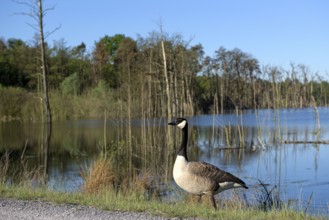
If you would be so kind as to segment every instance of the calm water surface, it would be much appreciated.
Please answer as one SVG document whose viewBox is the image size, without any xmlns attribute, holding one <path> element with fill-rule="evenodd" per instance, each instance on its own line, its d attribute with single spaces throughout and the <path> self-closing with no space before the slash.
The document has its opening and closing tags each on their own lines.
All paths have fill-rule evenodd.
<svg viewBox="0 0 329 220">
<path fill-rule="evenodd" d="M 329 108 L 318 108 L 318 114 L 311 108 L 305 109 L 286 109 L 278 111 L 270 110 L 261 110 L 256 113 L 252 111 L 246 111 L 241 115 L 234 114 L 214 115 L 201 115 L 188 118 L 190 127 L 189 154 L 190 160 L 199 160 L 209 162 L 242 178 L 252 188 L 257 188 L 259 180 L 269 185 L 270 190 L 275 186 L 280 193 L 280 197 L 284 200 L 300 200 L 301 206 L 305 206 L 312 193 L 312 199 L 308 212 L 328 215 L 329 193 L 329 145 L 321 144 L 280 144 L 284 141 L 306 141 L 329 140 Z M 88 169 L 94 158 L 98 155 L 104 140 L 104 120 L 79 120 L 75 121 L 56 122 L 53 126 L 50 146 L 47 153 L 48 181 L 48 187 L 57 190 L 73 191 L 81 189 L 83 182 L 80 174 L 83 169 Z M 26 143 L 28 143 L 25 154 L 31 163 L 42 164 L 44 160 L 43 133 L 39 124 L 2 123 L 0 127 L 0 153 L 9 149 L 20 156 Z M 141 141 L 139 137 L 143 123 L 153 129 L 158 129 L 160 134 L 164 137 L 167 127 L 167 121 L 163 118 L 149 121 L 133 120 L 132 125 L 132 135 L 134 139 L 134 144 L 138 145 Z M 108 120 L 106 127 L 106 139 L 108 143 L 118 139 L 121 133 L 117 130 L 124 130 L 121 123 L 128 123 L 116 120 Z M 132 162 L 136 168 L 157 166 L 153 160 L 144 156 L 149 154 L 137 149 Z M 242 141 L 244 149 L 229 150 L 225 148 L 240 146 Z M 179 135 L 179 129 L 174 131 Z M 239 137 L 243 137 L 241 142 Z"/>
</svg>

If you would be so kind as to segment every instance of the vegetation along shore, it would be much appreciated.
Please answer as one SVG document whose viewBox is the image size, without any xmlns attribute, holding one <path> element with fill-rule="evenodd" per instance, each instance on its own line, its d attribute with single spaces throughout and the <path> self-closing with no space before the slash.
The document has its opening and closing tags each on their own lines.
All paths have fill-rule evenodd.
<svg viewBox="0 0 329 220">
<path fill-rule="evenodd" d="M 291 63 L 290 69 L 260 63 L 254 56 L 237 48 L 229 49 L 219 46 L 214 56 L 209 56 L 204 53 L 202 44 L 193 45 L 180 34 L 172 34 L 154 31 L 145 36 L 139 36 L 135 39 L 121 34 L 101 36 L 89 52 L 84 42 L 78 45 L 67 45 L 64 38 L 50 44 L 44 41 L 41 27 L 39 36 L 28 43 L 15 38 L 6 39 L 0 38 L 0 127 L 11 122 L 39 124 L 38 140 L 34 143 L 25 136 L 23 145 L 18 140 L 16 148 L 9 149 L 0 140 L 0 197 L 85 205 L 107 210 L 146 212 L 154 216 L 211 219 L 322 219 L 307 214 L 309 203 L 300 208 L 281 199 L 274 186 L 270 186 L 257 179 L 258 185 L 249 186 L 248 196 L 239 189 L 234 189 L 229 196 L 219 195 L 218 210 L 212 209 L 208 201 L 198 204 L 195 198 L 171 188 L 173 164 L 179 141 L 173 129 L 167 128 L 163 130 L 159 125 L 168 119 L 206 114 L 218 115 L 232 111 L 236 113 L 236 118 L 242 122 L 243 109 L 251 109 L 257 113 L 261 109 L 303 108 L 309 107 L 313 108 L 317 127 L 312 134 L 317 136 L 316 140 L 293 140 L 293 143 L 328 144 L 327 140 L 321 140 L 321 126 L 317 106 L 328 106 L 329 94 L 329 83 L 323 78 L 324 74 L 312 72 L 306 64 Z M 49 163 L 50 154 L 59 149 L 50 148 L 52 136 L 59 135 L 52 131 L 51 121 L 64 121 L 69 119 L 99 119 L 103 121 L 102 137 L 98 142 L 88 143 L 92 147 L 90 151 L 97 151 L 97 157 L 89 158 L 90 164 L 82 164 L 79 172 L 84 181 L 79 190 L 72 192 L 55 191 L 48 188 Z M 237 126 L 225 125 L 222 137 L 226 146 L 218 149 L 225 149 L 226 156 L 233 155 L 241 160 L 246 149 L 247 133 L 241 122 Z M 277 143 L 290 144 L 290 140 L 281 140 L 282 131 L 279 122 L 274 132 L 269 132 L 274 147 L 279 148 Z M 68 141 L 67 148 L 60 153 L 71 154 L 77 157 L 83 156 L 83 152 L 76 153 L 72 148 L 72 143 Z M 261 122 L 257 122 L 258 126 L 257 130 L 259 149 L 264 148 L 262 131 L 260 127 Z M 139 135 L 133 136 L 133 119 L 138 119 L 140 124 Z M 110 120 L 114 125 L 113 138 L 108 138 L 108 125 Z M 197 130 L 190 130 L 191 145 L 196 143 Z M 192 146 L 189 154 L 193 158 L 197 158 L 199 150 Z M 179 200 L 171 200 L 168 194 L 175 192 Z M 212 126 L 212 139 L 219 135 Z M 33 158 L 27 156 L 33 151 Z"/>
<path fill-rule="evenodd" d="M 105 117 L 120 118 L 146 118 L 215 113 L 223 113 L 228 110 L 242 109 L 279 108 L 296 108 L 314 106 L 327 106 L 329 97 L 329 83 L 318 74 L 310 71 L 306 64 L 292 64 L 290 69 L 262 64 L 250 54 L 237 48 L 230 50 L 220 46 L 213 57 L 204 55 L 202 44 L 191 45 L 180 35 L 165 35 L 157 32 L 153 32 L 145 37 L 139 36 L 136 40 L 121 34 L 102 37 L 96 42 L 92 51 L 87 51 L 85 44 L 70 46 L 66 44 L 64 39 L 58 40 L 51 46 L 46 43 L 46 53 L 50 107 L 54 120 L 59 120 L 83 118 L 101 118 Z M 37 40 L 33 42 L 25 42 L 19 39 L 0 39 L 0 121 L 18 120 L 35 122 L 45 120 L 43 112 L 43 87 L 39 58 L 39 44 Z"/>
</svg>

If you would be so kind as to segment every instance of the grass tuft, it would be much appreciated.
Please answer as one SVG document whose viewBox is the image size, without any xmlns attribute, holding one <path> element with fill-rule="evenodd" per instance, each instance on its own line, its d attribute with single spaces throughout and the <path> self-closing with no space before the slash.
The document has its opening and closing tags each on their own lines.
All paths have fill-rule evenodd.
<svg viewBox="0 0 329 220">
<path fill-rule="evenodd" d="M 90 170 L 89 174 L 85 173 L 84 171 L 82 175 L 85 180 L 85 192 L 88 194 L 93 194 L 98 193 L 102 190 L 105 189 L 109 189 L 113 188 L 117 180 L 117 178 L 116 174 L 113 169 L 110 161 L 103 159 L 98 159 L 100 160 L 96 160 Z"/>
</svg>

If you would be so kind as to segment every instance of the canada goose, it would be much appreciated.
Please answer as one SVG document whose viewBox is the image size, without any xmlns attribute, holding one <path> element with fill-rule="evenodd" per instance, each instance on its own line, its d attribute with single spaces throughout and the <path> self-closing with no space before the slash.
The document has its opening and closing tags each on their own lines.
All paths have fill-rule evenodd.
<svg viewBox="0 0 329 220">
<path fill-rule="evenodd" d="M 173 177 L 178 186 L 189 193 L 193 194 L 198 195 L 198 200 L 200 203 L 202 195 L 208 195 L 215 209 L 217 208 L 214 196 L 215 195 L 225 190 L 229 189 L 242 187 L 248 189 L 246 185 L 242 180 L 227 172 L 221 170 L 215 166 L 211 164 L 204 162 L 192 162 L 188 161 L 187 155 L 188 129 L 188 123 L 186 119 L 182 118 L 178 118 L 174 121 L 167 124 L 170 125 L 174 125 L 178 127 L 182 130 L 182 142 L 175 161 L 173 171 Z"/>
</svg>

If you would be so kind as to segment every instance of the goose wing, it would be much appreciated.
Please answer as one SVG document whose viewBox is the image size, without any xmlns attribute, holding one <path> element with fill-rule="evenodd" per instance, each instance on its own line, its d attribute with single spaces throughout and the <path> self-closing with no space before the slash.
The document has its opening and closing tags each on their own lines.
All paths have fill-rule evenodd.
<svg viewBox="0 0 329 220">
<path fill-rule="evenodd" d="M 231 182 L 237 183 L 241 185 L 242 187 L 247 188 L 246 184 L 240 179 L 237 177 L 228 172 L 224 171 L 213 165 L 205 162 L 190 162 L 189 167 L 190 165 L 191 172 L 192 172 L 196 175 L 206 177 L 218 183 Z"/>
</svg>

